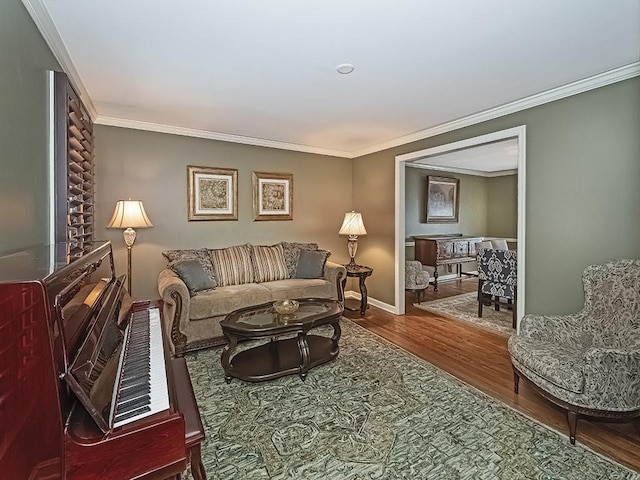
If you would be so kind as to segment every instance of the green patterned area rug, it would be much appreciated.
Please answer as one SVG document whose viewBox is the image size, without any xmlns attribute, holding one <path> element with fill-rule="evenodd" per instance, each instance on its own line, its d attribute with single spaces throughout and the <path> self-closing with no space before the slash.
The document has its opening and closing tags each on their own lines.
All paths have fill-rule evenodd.
<svg viewBox="0 0 640 480">
<path fill-rule="evenodd" d="M 635 474 L 578 445 L 572 446 L 566 437 L 539 425 L 420 359 L 383 340 L 350 321 L 342 319 L 341 352 L 336 360 L 311 370 L 305 382 L 295 375 L 261 383 L 246 383 L 236 379 L 226 385 L 220 363 L 221 348 L 189 354 L 187 361 L 206 432 L 206 439 L 202 451 L 204 464 L 209 479 L 323 479 L 509 479 L 637 479 Z"/>
<path fill-rule="evenodd" d="M 436 300 L 414 304 L 415 307 L 431 312 L 450 319 L 459 320 L 473 324 L 476 326 L 496 332 L 508 337 L 516 331 L 512 327 L 512 312 L 501 304 L 500 311 L 496 312 L 493 306 L 484 306 L 483 311 L 483 318 L 478 318 L 477 313 L 478 305 L 476 292 L 472 292 Z"/>
</svg>

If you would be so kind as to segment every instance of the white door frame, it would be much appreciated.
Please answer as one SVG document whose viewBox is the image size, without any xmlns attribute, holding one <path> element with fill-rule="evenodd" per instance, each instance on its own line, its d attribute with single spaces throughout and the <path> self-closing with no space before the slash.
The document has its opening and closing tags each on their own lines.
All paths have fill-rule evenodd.
<svg viewBox="0 0 640 480">
<path fill-rule="evenodd" d="M 517 196 L 518 200 L 517 239 L 518 248 L 517 253 L 518 270 L 517 283 L 518 294 L 517 303 L 517 315 L 518 327 L 525 310 L 525 237 L 526 163 L 526 125 L 520 126 L 427 149 L 396 156 L 395 161 L 395 307 L 394 313 L 400 315 L 405 313 L 405 283 L 404 278 L 405 248 L 405 171 L 407 163 L 417 159 L 507 139 L 516 138 L 518 143 L 518 189 Z"/>
</svg>

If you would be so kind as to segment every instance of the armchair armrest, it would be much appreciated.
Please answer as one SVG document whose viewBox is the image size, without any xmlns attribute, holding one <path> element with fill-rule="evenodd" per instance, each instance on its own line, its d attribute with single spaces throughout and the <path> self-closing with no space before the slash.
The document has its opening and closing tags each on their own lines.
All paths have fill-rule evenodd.
<svg viewBox="0 0 640 480">
<path fill-rule="evenodd" d="M 346 268 L 342 265 L 333 262 L 327 261 L 325 264 L 324 275 L 324 279 L 328 281 L 336 287 L 336 294 L 335 299 L 340 302 L 344 302 L 343 281 L 346 277 Z"/>
<path fill-rule="evenodd" d="M 520 326 L 520 335 L 527 337 L 546 341 L 565 342 L 573 340 L 577 337 L 582 336 L 578 329 L 583 317 L 579 314 L 575 315 L 540 315 L 528 314 L 521 319 Z"/>
<path fill-rule="evenodd" d="M 640 409 L 640 350 L 625 350 L 617 348 L 610 348 L 596 347 L 588 350 L 585 354 L 585 363 L 583 371 L 585 376 L 585 392 L 589 392 L 599 402 L 606 408 L 621 411 L 627 411 Z"/>
<path fill-rule="evenodd" d="M 186 326 L 189 321 L 189 313 L 190 297 L 188 289 L 184 283 L 172 270 L 165 268 L 160 273 L 158 277 L 158 289 L 163 302 L 164 329 L 166 334 L 171 340 L 171 347 L 175 356 L 182 356 L 185 352 L 187 340 L 186 332 Z"/>
</svg>

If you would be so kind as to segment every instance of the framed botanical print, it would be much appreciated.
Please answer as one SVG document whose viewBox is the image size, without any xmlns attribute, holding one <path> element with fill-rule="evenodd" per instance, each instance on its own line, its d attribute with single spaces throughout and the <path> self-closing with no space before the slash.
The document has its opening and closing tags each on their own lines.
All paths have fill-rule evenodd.
<svg viewBox="0 0 640 480">
<path fill-rule="evenodd" d="M 458 222 L 459 212 L 459 179 L 436 176 L 427 176 L 427 182 L 426 223 L 454 223 Z"/>
<path fill-rule="evenodd" d="M 258 221 L 269 220 L 293 220 L 293 174 L 287 173 L 278 173 L 252 172 L 253 192 L 253 206 L 254 220 Z"/>
<path fill-rule="evenodd" d="M 237 220 L 237 181 L 238 171 L 234 169 L 208 167 L 188 166 L 188 221 L 227 220 Z"/>
</svg>

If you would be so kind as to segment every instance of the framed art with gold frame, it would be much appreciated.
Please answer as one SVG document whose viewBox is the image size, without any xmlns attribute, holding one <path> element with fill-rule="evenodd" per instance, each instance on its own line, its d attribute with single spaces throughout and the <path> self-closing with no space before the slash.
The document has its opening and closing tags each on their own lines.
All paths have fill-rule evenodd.
<svg viewBox="0 0 640 480">
<path fill-rule="evenodd" d="M 289 173 L 280 173 L 252 172 L 253 194 L 253 212 L 255 221 L 282 220 L 293 220 L 293 174 Z"/>
<path fill-rule="evenodd" d="M 210 167 L 188 166 L 188 221 L 234 220 L 238 220 L 237 207 L 238 190 L 237 185 L 238 169 L 233 169 Z"/>
</svg>

